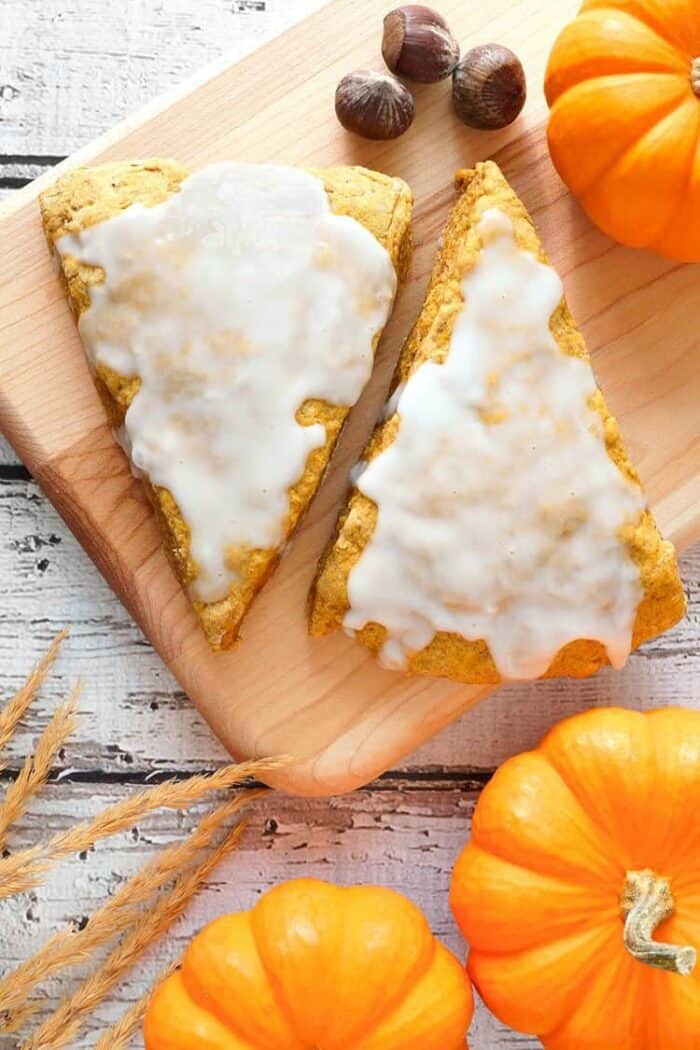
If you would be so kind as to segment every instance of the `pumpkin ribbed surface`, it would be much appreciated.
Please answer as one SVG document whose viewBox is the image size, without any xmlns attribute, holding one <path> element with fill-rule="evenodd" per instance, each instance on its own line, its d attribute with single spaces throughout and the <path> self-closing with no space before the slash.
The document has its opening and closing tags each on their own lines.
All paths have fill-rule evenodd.
<svg viewBox="0 0 700 1050">
<path fill-rule="evenodd" d="M 399 894 L 377 887 L 336 887 L 310 878 L 286 883 L 266 893 L 251 911 L 224 916 L 205 927 L 188 946 L 181 969 L 157 988 L 145 1020 L 146 1050 L 463 1050 L 473 1010 L 471 988 L 462 966 L 433 936 L 420 909 Z"/>
<path fill-rule="evenodd" d="M 695 965 L 700 936 L 700 712 L 674 708 L 645 714 L 606 708 L 577 716 L 556 726 L 537 749 L 506 761 L 483 792 L 473 818 L 472 839 L 455 866 L 451 894 L 453 911 L 470 947 L 468 971 L 489 1008 L 510 1027 L 539 1036 L 549 1050 L 700 1050 L 700 968 Z"/>
<path fill-rule="evenodd" d="M 554 46 L 545 78 L 545 91 L 551 110 L 548 133 L 551 156 L 560 174 L 596 225 L 619 242 L 636 247 L 649 247 L 679 261 L 700 261 L 700 6 L 696 0 L 585 0 L 577 18 L 564 29 Z"/>
</svg>

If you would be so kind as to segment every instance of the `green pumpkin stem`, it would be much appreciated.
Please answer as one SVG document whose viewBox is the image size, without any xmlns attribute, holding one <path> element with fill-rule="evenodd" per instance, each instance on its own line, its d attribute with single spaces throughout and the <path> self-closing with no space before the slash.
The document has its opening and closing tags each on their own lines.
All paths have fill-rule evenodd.
<svg viewBox="0 0 700 1050">
<path fill-rule="evenodd" d="M 653 940 L 653 933 L 659 925 L 673 914 L 675 904 L 668 880 L 658 876 L 648 870 L 628 872 L 621 900 L 622 911 L 625 916 L 624 935 L 625 947 L 636 960 L 650 966 L 683 976 L 691 975 L 697 961 L 697 950 L 693 947 L 667 944 Z"/>
</svg>

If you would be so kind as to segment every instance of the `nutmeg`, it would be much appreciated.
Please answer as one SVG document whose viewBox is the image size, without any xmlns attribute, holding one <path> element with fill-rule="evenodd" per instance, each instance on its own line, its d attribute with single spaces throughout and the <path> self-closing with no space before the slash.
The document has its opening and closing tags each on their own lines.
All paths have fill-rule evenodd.
<svg viewBox="0 0 700 1050">
<path fill-rule="evenodd" d="M 412 123 L 414 116 L 414 100 L 409 90 L 395 77 L 388 73 L 360 70 L 347 75 L 339 82 L 335 97 L 335 108 L 338 119 L 344 128 L 366 138 L 379 140 L 396 138 L 404 133 Z"/>
<path fill-rule="evenodd" d="M 443 79 L 450 75 L 459 61 L 460 49 L 446 22 L 437 12 L 423 5 L 409 4 L 396 8 L 385 17 L 382 53 L 388 68 L 393 72 L 417 82 L 432 83 Z"/>
<path fill-rule="evenodd" d="M 520 114 L 526 99 L 526 78 L 521 62 L 511 50 L 498 44 L 489 44 L 473 48 L 465 55 L 453 73 L 453 102 L 456 113 L 465 124 L 478 129 L 500 129 L 511 123 Z"/>
</svg>

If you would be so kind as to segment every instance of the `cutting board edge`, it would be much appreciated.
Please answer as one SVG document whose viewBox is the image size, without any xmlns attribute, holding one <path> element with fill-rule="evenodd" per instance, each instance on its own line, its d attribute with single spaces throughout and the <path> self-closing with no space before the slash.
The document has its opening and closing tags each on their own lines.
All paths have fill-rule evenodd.
<svg viewBox="0 0 700 1050">
<path fill-rule="evenodd" d="M 343 793 L 358 787 L 370 780 L 427 739 L 441 728 L 459 716 L 460 710 L 449 704 L 436 715 L 434 708 L 425 718 L 414 719 L 410 742 L 404 733 L 401 746 L 383 753 L 382 762 L 371 763 L 366 749 L 360 748 L 362 758 L 354 752 L 346 754 L 342 774 L 326 774 L 326 768 L 337 748 L 347 742 L 348 734 L 342 734 L 330 744 L 318 750 L 315 756 L 287 770 L 289 776 L 298 772 L 299 783 L 290 789 L 298 794 L 323 795 Z M 231 55 L 225 56 L 188 79 L 184 83 L 161 94 L 111 130 L 96 138 L 26 187 L 13 195 L 6 204 L 0 206 L 0 219 L 16 215 L 32 204 L 43 189 L 54 181 L 61 172 L 69 170 L 87 161 L 121 141 L 198 88 L 206 85 L 233 66 L 241 68 L 249 62 L 259 60 L 260 53 L 279 44 L 280 36 L 258 48 L 250 57 L 240 60 Z M 298 32 L 307 24 L 337 7 L 342 7 L 345 0 L 333 1 L 289 30 L 282 37 Z M 238 754 L 238 758 L 249 757 L 227 741 L 225 746 Z M 692 533 L 691 527 L 686 524 L 684 539 Z M 142 150 L 133 156 L 150 156 Z M 275 776 L 276 785 L 282 786 L 282 780 Z M 290 790 L 288 783 L 282 790 Z"/>
</svg>

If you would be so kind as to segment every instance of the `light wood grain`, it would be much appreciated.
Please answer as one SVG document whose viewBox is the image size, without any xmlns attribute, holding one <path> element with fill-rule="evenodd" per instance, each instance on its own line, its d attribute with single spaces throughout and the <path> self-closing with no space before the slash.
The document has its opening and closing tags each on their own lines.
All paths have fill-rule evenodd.
<svg viewBox="0 0 700 1050">
<path fill-rule="evenodd" d="M 676 267 L 650 255 L 620 250 L 590 228 L 549 166 L 543 137 L 544 104 L 539 87 L 546 53 L 557 29 L 577 4 L 535 0 L 521 4 L 515 20 L 511 3 L 500 1 L 478 10 L 453 0 L 442 5 L 466 44 L 492 36 L 516 47 L 527 66 L 532 92 L 525 118 L 504 133 L 487 135 L 466 131 L 451 116 L 444 87 L 420 91 L 417 125 L 402 141 L 390 145 L 361 143 L 341 133 L 332 117 L 330 101 L 337 77 L 349 67 L 376 62 L 379 16 L 390 4 L 337 0 L 311 20 L 138 127 L 88 152 L 114 158 L 162 152 L 196 165 L 222 156 L 303 163 L 363 162 L 407 177 L 416 191 L 418 252 L 411 279 L 389 328 L 373 383 L 353 416 L 329 480 L 277 576 L 262 595 L 246 625 L 243 644 L 230 656 L 211 657 L 185 598 L 165 562 L 150 511 L 113 442 L 88 379 L 74 327 L 41 243 L 33 188 L 5 206 L 4 235 L 14 277 L 0 290 L 0 416 L 10 439 L 224 743 L 237 755 L 292 752 L 299 763 L 278 782 L 287 789 L 312 794 L 345 791 L 373 777 L 476 701 L 483 693 L 438 682 L 409 680 L 381 671 L 355 643 L 340 636 L 311 644 L 306 637 L 302 603 L 316 559 L 330 529 L 347 474 L 383 396 L 400 340 L 417 311 L 435 242 L 452 197 L 450 186 L 453 169 L 490 154 L 500 161 L 532 211 L 555 263 L 564 275 L 572 305 L 587 333 L 603 388 L 619 418 L 662 527 L 682 546 L 699 535 L 700 484 L 696 406 L 700 383 L 700 361 L 695 350 L 695 319 L 700 301 L 696 269 Z M 268 74 L 284 65 L 284 82 Z"/>
</svg>

